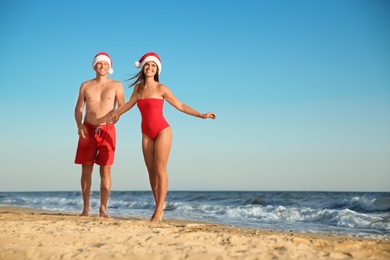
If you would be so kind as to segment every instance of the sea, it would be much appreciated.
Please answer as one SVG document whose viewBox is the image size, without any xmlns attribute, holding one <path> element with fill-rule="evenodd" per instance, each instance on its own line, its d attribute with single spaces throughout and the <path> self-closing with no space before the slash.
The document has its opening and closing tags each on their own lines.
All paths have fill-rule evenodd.
<svg viewBox="0 0 390 260">
<path fill-rule="evenodd" d="M 240 191 L 168 191 L 164 219 L 174 219 L 192 221 L 196 221 L 240 227 L 253 228 L 278 231 L 344 235 L 355 237 L 390 240 L 390 193 L 384 192 L 304 192 Z M 80 214 L 82 207 L 82 196 L 80 191 L 58 191 L 54 192 L 0 192 L 0 206 L 12 206 L 33 208 L 56 212 Z M 112 217 L 131 217 L 150 218 L 155 206 L 151 191 L 112 191 L 109 199 L 108 212 Z M 91 196 L 92 214 L 98 214 L 100 200 L 98 191 L 92 191 Z"/>
</svg>

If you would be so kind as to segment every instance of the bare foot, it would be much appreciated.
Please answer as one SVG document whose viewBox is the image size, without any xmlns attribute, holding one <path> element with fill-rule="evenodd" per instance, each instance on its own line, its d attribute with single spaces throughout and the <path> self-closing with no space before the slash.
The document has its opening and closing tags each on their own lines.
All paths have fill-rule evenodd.
<svg viewBox="0 0 390 260">
<path fill-rule="evenodd" d="M 101 213 L 100 212 L 99 217 L 105 218 L 109 218 L 111 217 L 107 214 L 105 213 Z"/>
<path fill-rule="evenodd" d="M 153 222 L 161 222 L 162 220 L 163 214 L 164 216 L 164 211 L 160 211 L 162 212 L 155 212 L 152 217 L 151 220 Z"/>
<path fill-rule="evenodd" d="M 85 206 L 82 212 L 79 216 L 89 216 L 89 212 L 91 209 L 90 205 L 89 207 L 85 208 Z"/>
<path fill-rule="evenodd" d="M 111 217 L 107 214 L 105 209 L 103 208 L 105 207 L 100 207 L 99 212 L 99 217 L 108 218 L 109 218 Z"/>
</svg>

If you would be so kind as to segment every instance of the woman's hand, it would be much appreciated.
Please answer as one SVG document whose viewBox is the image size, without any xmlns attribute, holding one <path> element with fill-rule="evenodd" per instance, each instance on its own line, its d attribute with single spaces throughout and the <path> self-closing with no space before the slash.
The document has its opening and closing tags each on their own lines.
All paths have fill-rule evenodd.
<svg viewBox="0 0 390 260">
<path fill-rule="evenodd" d="M 212 112 L 209 112 L 205 114 L 202 114 L 202 118 L 205 119 L 212 118 L 214 121 L 216 118 L 216 114 Z"/>
<path fill-rule="evenodd" d="M 107 124 L 114 124 L 119 120 L 119 116 L 114 112 L 112 113 L 108 116 Z"/>
</svg>

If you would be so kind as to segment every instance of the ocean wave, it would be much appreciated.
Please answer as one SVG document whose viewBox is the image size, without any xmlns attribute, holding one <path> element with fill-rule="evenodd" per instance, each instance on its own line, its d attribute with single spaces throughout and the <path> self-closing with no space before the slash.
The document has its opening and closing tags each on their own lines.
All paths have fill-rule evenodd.
<svg viewBox="0 0 390 260">
<path fill-rule="evenodd" d="M 325 225 L 358 229 L 367 229 L 382 230 L 387 232 L 390 231 L 390 223 L 388 220 L 388 215 L 386 214 L 369 215 L 346 209 L 342 210 L 330 209 L 321 209 L 321 210 L 310 208 L 289 208 L 282 206 L 269 206 L 263 207 L 259 206 L 255 207 L 251 206 L 247 207 L 211 207 L 203 206 L 202 209 L 210 214 L 225 214 L 227 218 L 244 219 L 249 219 L 267 222 L 279 222 L 302 223 L 321 223 Z"/>
<path fill-rule="evenodd" d="M 245 201 L 245 204 L 258 205 L 265 205 L 266 201 L 263 197 L 253 197 Z"/>
<path fill-rule="evenodd" d="M 365 236 L 372 236 L 390 238 L 390 193 L 362 193 L 278 192 L 170 192 L 167 198 L 165 213 L 166 218 L 174 218 L 188 220 L 199 220 L 232 225 L 271 229 L 288 230 L 307 232 L 323 232 Z M 80 212 L 83 203 L 81 192 L 36 192 L 0 193 L 0 206 L 17 206 L 38 208 L 63 212 Z M 152 193 L 148 191 L 113 191 L 110 197 L 108 208 L 111 215 L 120 217 L 125 216 L 150 217 L 153 212 L 155 205 Z M 100 196 L 98 191 L 93 191 L 91 195 L 92 214 L 98 212 L 100 204 Z"/>
<path fill-rule="evenodd" d="M 350 209 L 360 212 L 371 212 L 386 211 L 390 211 L 390 197 L 382 198 L 369 198 L 367 197 L 364 196 L 360 197 L 353 197 L 350 202 Z"/>
</svg>

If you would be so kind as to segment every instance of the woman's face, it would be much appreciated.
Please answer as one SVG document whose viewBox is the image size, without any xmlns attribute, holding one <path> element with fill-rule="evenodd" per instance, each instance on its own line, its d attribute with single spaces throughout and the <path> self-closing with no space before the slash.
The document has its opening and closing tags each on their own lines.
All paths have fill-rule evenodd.
<svg viewBox="0 0 390 260">
<path fill-rule="evenodd" d="M 143 71 L 146 76 L 153 76 L 157 74 L 158 72 L 158 67 L 155 62 L 151 61 L 147 61 L 149 62 L 146 62 L 143 68 Z"/>
</svg>

